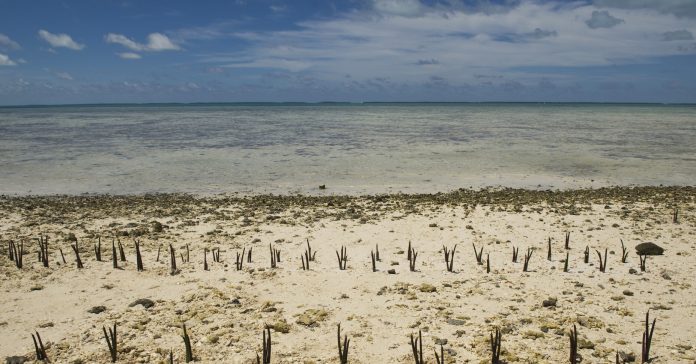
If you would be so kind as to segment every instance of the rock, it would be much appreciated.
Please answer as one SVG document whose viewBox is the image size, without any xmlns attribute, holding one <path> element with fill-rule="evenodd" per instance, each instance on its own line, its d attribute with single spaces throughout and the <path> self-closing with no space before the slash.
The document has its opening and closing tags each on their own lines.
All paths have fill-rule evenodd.
<svg viewBox="0 0 696 364">
<path fill-rule="evenodd" d="M 666 280 L 671 280 L 671 276 L 665 271 L 664 270 L 661 274 L 661 277 Z"/>
<path fill-rule="evenodd" d="M 323 309 L 308 309 L 298 316 L 296 323 L 306 326 L 310 327 L 314 327 L 319 326 L 319 322 L 324 321 L 328 315 L 327 311 Z"/>
<path fill-rule="evenodd" d="M 241 305 L 241 303 L 239 299 L 237 298 L 235 298 L 230 301 L 230 304 L 235 305 Z"/>
<path fill-rule="evenodd" d="M 656 244 L 651 242 L 646 242 L 644 243 L 638 244 L 635 248 L 638 255 L 662 255 L 664 251 L 664 249 Z"/>
<path fill-rule="evenodd" d="M 583 338 L 579 338 L 578 341 L 578 348 L 583 349 L 594 349 L 595 345 L 592 341 Z"/>
<path fill-rule="evenodd" d="M 163 231 L 163 226 L 160 222 L 156 221 L 152 221 L 151 224 L 151 229 L 153 233 L 158 233 Z"/>
<path fill-rule="evenodd" d="M 396 270 L 394 269 L 389 269 L 388 272 L 388 274 L 396 274 Z"/>
<path fill-rule="evenodd" d="M 623 293 L 626 296 L 632 296 L 635 294 L 632 291 L 628 290 L 624 290 Z"/>
<path fill-rule="evenodd" d="M 324 190 L 326 189 L 326 185 L 319 185 L 319 189 Z"/>
<path fill-rule="evenodd" d="M 637 274 L 637 270 L 633 268 L 630 268 L 629 270 L 629 274 Z"/>
<path fill-rule="evenodd" d="M 435 338 L 434 343 L 435 341 L 435 345 L 447 345 L 448 341 L 448 339 Z"/>
<path fill-rule="evenodd" d="M 288 333 L 290 330 L 290 326 L 285 319 L 283 319 L 276 322 L 270 326 L 274 331 L 282 333 Z"/>
<path fill-rule="evenodd" d="M 437 223 L 431 223 L 430 222 L 429 227 L 437 227 L 438 226 Z"/>
<path fill-rule="evenodd" d="M 626 363 L 630 363 L 635 362 L 636 359 L 635 354 L 631 353 L 628 353 L 621 351 L 618 352 L 621 362 Z"/>
<path fill-rule="evenodd" d="M 137 305 L 141 305 L 146 309 L 148 309 L 154 306 L 155 305 L 154 301 L 153 301 L 149 299 L 138 299 L 129 305 L 129 307 L 134 307 Z"/>
<path fill-rule="evenodd" d="M 13 356 L 9 357 L 6 357 L 6 364 L 23 364 L 28 361 L 29 361 L 29 359 L 23 356 Z"/>
<path fill-rule="evenodd" d="M 548 299 L 543 301 L 542 304 L 543 307 L 556 307 L 557 301 L 557 299 L 552 297 L 551 297 Z"/>
<path fill-rule="evenodd" d="M 105 306 L 94 306 L 87 311 L 88 313 L 97 314 L 101 313 L 107 310 Z"/>
<path fill-rule="evenodd" d="M 66 241 L 71 242 L 76 242 L 77 240 L 77 239 L 74 233 L 69 233 L 65 239 Z"/>
<path fill-rule="evenodd" d="M 466 322 L 465 320 L 455 319 L 451 318 L 447 320 L 447 323 L 451 325 L 457 326 L 461 326 L 465 324 Z"/>
<path fill-rule="evenodd" d="M 436 287 L 432 285 L 427 283 L 423 283 L 419 288 L 420 291 L 422 292 L 429 293 L 436 292 Z"/>
</svg>

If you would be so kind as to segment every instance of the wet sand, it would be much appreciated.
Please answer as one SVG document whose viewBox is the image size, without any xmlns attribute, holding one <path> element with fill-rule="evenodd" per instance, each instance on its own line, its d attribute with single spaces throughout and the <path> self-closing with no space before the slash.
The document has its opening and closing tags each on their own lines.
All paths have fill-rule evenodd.
<svg viewBox="0 0 696 364">
<path fill-rule="evenodd" d="M 465 190 L 432 195 L 326 196 L 201 196 L 183 195 L 0 197 L 0 270 L 2 277 L 0 303 L 0 357 L 35 357 L 30 333 L 39 331 L 52 363 L 103 363 L 111 360 L 101 328 L 118 323 L 118 362 L 166 363 L 171 349 L 176 363 L 185 362 L 181 325 L 186 323 L 196 362 L 253 363 L 261 350 L 262 328 L 272 326 L 272 363 L 339 363 L 335 329 L 340 322 L 343 333 L 350 337 L 349 363 L 412 363 L 409 336 L 421 330 L 426 361 L 434 363 L 433 349 L 443 342 L 448 363 L 490 363 L 489 335 L 495 327 L 502 331 L 502 359 L 509 363 L 568 363 L 568 329 L 578 327 L 583 363 L 613 363 L 617 351 L 634 355 L 639 363 L 645 312 L 657 320 L 651 352 L 652 363 L 694 363 L 696 359 L 696 288 L 692 287 L 696 269 L 694 253 L 696 230 L 696 187 L 616 187 L 591 190 L 545 191 L 503 189 Z M 664 255 L 647 257 L 646 272 L 641 272 L 634 246 L 650 240 L 665 249 Z M 8 241 L 25 242 L 22 270 L 8 259 Z M 37 260 L 39 234 L 49 237 L 49 269 Z M 123 244 L 127 260 L 112 268 L 111 241 L 116 238 Z M 300 258 L 308 242 L 317 254 L 308 271 L 303 270 Z M 453 273 L 445 269 L 442 247 L 456 247 Z M 236 271 L 235 254 L 252 248 L 252 261 Z M 136 271 L 134 240 L 140 241 L 145 271 Z M 339 270 L 335 252 L 343 246 L 347 247 L 347 270 Z M 178 274 L 170 275 L 169 243 L 176 249 Z M 282 255 L 275 269 L 270 268 L 269 243 Z M 418 252 L 414 272 L 409 271 L 408 242 Z M 77 269 L 72 248 L 76 239 L 85 268 Z M 606 273 L 600 272 L 596 250 L 603 253 L 608 252 Z M 373 273 L 370 254 L 378 244 L 381 259 Z M 102 261 L 96 262 L 93 245 L 101 235 Z M 527 272 L 523 272 L 524 254 L 534 248 Z M 472 245 L 483 249 L 482 264 L 477 264 Z M 621 263 L 621 239 L 628 250 L 627 263 Z M 213 262 L 211 250 L 219 247 L 221 262 Z M 137 299 L 150 299 L 153 306 L 132 305 Z M 519 248 L 518 263 L 512 263 L 512 247 Z M 586 245 L 592 250 L 587 264 L 582 261 Z M 564 248 L 565 234 L 570 232 L 570 250 Z M 679 210 L 678 222 L 672 221 L 675 205 Z M 552 245 L 551 260 L 547 259 L 548 238 Z M 205 247 L 209 270 L 203 267 Z M 190 262 L 181 261 L 185 257 L 188 244 Z M 569 272 L 563 271 L 567 253 Z M 486 257 L 490 258 L 490 273 L 486 268 Z"/>
</svg>

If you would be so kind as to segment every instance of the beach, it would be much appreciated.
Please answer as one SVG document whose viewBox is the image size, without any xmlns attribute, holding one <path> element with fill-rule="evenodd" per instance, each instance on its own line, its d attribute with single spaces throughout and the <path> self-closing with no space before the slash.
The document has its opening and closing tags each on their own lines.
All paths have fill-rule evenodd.
<svg viewBox="0 0 696 364">
<path fill-rule="evenodd" d="M 175 362 L 185 362 L 182 324 L 186 325 L 195 362 L 255 363 L 262 350 L 262 331 L 270 327 L 273 363 L 338 363 L 337 324 L 350 340 L 348 360 L 352 363 L 413 363 L 410 339 L 421 332 L 424 358 L 433 363 L 442 343 L 447 363 L 486 363 L 491 361 L 490 335 L 497 328 L 502 333 L 501 359 L 508 363 L 568 363 L 570 330 L 576 325 L 582 363 L 613 363 L 617 352 L 639 363 L 646 312 L 656 321 L 650 354 L 653 363 L 694 363 L 696 354 L 692 339 L 696 333 L 694 236 L 696 232 L 696 190 L 692 187 L 612 187 L 591 189 L 542 190 L 501 188 L 463 189 L 434 194 L 382 194 L 358 196 L 157 194 L 153 195 L 12 196 L 0 197 L 0 270 L 3 274 L 0 319 L 0 357 L 21 356 L 36 359 L 31 333 L 40 333 L 48 358 L 55 363 L 105 363 L 111 359 L 102 328 L 117 324 L 118 362 L 167 363 L 171 352 Z M 648 255 L 643 272 L 634 246 L 650 241 L 665 249 L 663 255 Z M 9 242 L 24 243 L 23 268 L 7 258 Z M 39 236 L 47 237 L 48 269 L 38 260 Z M 123 246 L 126 261 L 112 262 L 112 241 Z M 309 245 L 316 256 L 304 271 L 301 257 Z M 443 248 L 455 248 L 451 273 L 446 268 Z M 144 271 L 136 270 L 135 241 L 140 245 Z M 345 271 L 340 269 L 337 255 L 343 246 L 347 255 Z M 78 269 L 72 245 L 76 243 L 84 268 Z M 280 258 L 271 269 L 271 249 L 278 249 Z M 177 270 L 172 274 L 170 246 L 175 250 Z M 94 245 L 101 240 L 101 261 L 96 261 Z M 380 257 L 373 272 L 371 254 L 378 250 Z M 408 245 L 417 256 L 410 271 Z M 598 254 L 606 258 L 605 272 L 601 272 Z M 519 249 L 517 263 L 511 262 L 514 248 Z M 583 261 L 586 246 L 590 251 L 588 264 Z M 523 271 L 526 254 L 530 254 L 527 272 Z M 236 263 L 237 254 L 243 254 L 240 270 Z M 218 249 L 220 261 L 214 261 L 213 251 Z M 478 265 L 475 251 L 483 250 Z M 622 241 L 627 253 L 623 263 Z"/>
</svg>

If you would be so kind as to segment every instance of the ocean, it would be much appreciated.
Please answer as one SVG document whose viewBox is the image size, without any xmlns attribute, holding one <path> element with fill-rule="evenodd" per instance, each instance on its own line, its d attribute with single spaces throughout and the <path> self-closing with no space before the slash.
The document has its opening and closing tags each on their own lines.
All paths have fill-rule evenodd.
<svg viewBox="0 0 696 364">
<path fill-rule="evenodd" d="M 0 195 L 111 193 L 116 194 L 135 194 L 159 192 L 182 192 L 200 194 L 237 193 L 316 194 L 435 193 L 461 188 L 508 187 L 559 189 L 628 185 L 694 185 L 696 180 L 696 105 L 619 104 L 410 103 L 328 104 L 243 104 L 107 105 L 0 108 Z"/>
</svg>

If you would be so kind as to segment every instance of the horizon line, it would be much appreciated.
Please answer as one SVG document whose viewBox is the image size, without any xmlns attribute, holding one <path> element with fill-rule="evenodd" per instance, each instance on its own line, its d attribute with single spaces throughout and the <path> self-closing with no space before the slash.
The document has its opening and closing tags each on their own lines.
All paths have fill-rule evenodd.
<svg viewBox="0 0 696 364">
<path fill-rule="evenodd" d="M 0 108 L 17 108 L 82 107 L 119 106 L 200 106 L 233 105 L 284 106 L 321 105 L 358 105 L 381 104 L 532 104 L 537 105 L 550 104 L 554 105 L 567 104 L 587 104 L 610 105 L 653 105 L 676 106 L 696 106 L 696 102 L 646 102 L 584 101 L 358 101 L 354 102 L 350 101 L 241 101 L 212 101 L 210 102 L 147 102 L 143 103 L 131 102 L 81 103 L 49 104 L 30 104 L 0 105 Z"/>
</svg>

